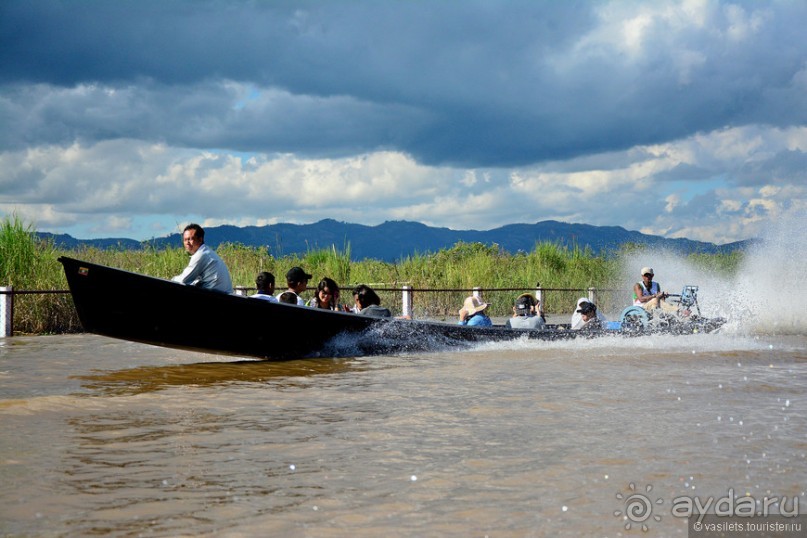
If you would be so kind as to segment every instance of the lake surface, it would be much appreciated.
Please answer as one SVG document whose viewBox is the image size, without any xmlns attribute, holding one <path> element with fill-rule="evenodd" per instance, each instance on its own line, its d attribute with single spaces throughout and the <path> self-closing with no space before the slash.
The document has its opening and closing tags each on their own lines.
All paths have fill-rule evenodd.
<svg viewBox="0 0 807 538">
<path fill-rule="evenodd" d="M 269 363 L 177 351 L 86 335 L 0 338 L 0 536 L 298 536 L 302 537 L 453 536 L 687 536 L 686 519 L 672 515 L 673 499 L 750 494 L 758 503 L 771 497 L 799 500 L 807 512 L 807 336 L 731 334 L 496 344 L 465 351 Z M 651 514 L 629 516 L 628 496 L 639 493 L 652 501 Z"/>
</svg>

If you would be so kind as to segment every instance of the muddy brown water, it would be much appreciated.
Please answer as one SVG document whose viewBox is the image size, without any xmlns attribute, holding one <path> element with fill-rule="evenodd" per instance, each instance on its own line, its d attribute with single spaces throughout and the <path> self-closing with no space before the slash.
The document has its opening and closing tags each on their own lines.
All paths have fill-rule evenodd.
<svg viewBox="0 0 807 538">
<path fill-rule="evenodd" d="M 0 536 L 313 536 L 492 536 L 687 536 L 686 520 L 671 513 L 674 499 L 725 497 L 729 491 L 761 501 L 773 497 L 799 500 L 807 512 L 807 336 L 723 335 L 506 343 L 460 351 L 270 363 L 165 349 L 89 335 L 6 338 L 0 344 Z M 631 513 L 627 498 L 635 493 L 653 501 L 648 514 Z"/>
</svg>

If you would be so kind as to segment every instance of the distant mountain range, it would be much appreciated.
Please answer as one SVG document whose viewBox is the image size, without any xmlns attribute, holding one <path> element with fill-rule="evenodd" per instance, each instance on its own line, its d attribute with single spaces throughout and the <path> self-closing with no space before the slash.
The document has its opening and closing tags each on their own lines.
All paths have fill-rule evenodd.
<svg viewBox="0 0 807 538">
<path fill-rule="evenodd" d="M 607 254 L 628 243 L 683 253 L 726 253 L 745 248 L 755 240 L 747 240 L 722 245 L 685 239 L 670 239 L 627 230 L 621 227 L 572 224 L 555 221 L 544 221 L 533 224 L 513 224 L 487 231 L 467 230 L 455 230 L 427 226 L 421 223 L 405 221 L 388 221 L 374 227 L 326 219 L 312 224 L 282 224 L 240 227 L 227 225 L 205 228 L 205 242 L 214 249 L 223 243 L 235 243 L 253 247 L 263 247 L 276 257 L 293 254 L 303 254 L 311 250 L 335 248 L 343 252 L 349 244 L 352 259 L 358 260 L 370 258 L 390 262 L 415 254 L 427 254 L 451 247 L 458 242 L 494 244 L 511 253 L 532 251 L 538 242 L 551 242 L 569 247 L 591 248 L 595 254 Z M 140 249 L 149 246 L 156 248 L 181 247 L 181 233 L 144 241 L 121 238 L 80 240 L 67 235 L 37 233 L 41 238 L 52 240 L 57 247 L 67 249 L 89 246 L 100 248 Z"/>
</svg>

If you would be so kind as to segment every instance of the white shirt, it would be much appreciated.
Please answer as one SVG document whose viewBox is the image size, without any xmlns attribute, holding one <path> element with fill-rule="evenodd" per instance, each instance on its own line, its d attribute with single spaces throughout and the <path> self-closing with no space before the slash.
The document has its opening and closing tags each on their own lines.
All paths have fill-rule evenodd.
<svg viewBox="0 0 807 538">
<path fill-rule="evenodd" d="M 270 302 L 279 303 L 278 299 L 274 296 L 267 294 L 261 293 L 257 293 L 252 295 L 251 294 L 250 298 L 260 299 L 265 300 Z"/>
<path fill-rule="evenodd" d="M 191 257 L 188 266 L 180 275 L 175 276 L 172 280 L 183 284 L 196 286 L 226 293 L 232 293 L 233 289 L 229 272 L 223 260 L 210 248 L 203 243 Z"/>
</svg>

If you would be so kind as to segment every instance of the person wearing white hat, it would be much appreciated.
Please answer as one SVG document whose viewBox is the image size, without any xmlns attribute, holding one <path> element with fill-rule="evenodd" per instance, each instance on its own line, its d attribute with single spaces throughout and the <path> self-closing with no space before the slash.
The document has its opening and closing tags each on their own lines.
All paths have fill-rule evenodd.
<svg viewBox="0 0 807 538">
<path fill-rule="evenodd" d="M 587 297 L 582 297 L 577 300 L 576 305 L 574 308 L 574 311 L 571 317 L 570 326 L 572 329 L 582 324 L 582 319 L 581 306 L 586 303 L 590 302 Z M 598 309 L 596 311 L 596 317 L 603 323 L 608 321 L 605 315 Z"/>
<path fill-rule="evenodd" d="M 492 321 L 484 312 L 490 306 L 474 296 L 470 296 L 465 299 L 462 307 L 459 311 L 459 324 L 471 326 L 492 326 Z"/>
<path fill-rule="evenodd" d="M 641 270 L 642 281 L 634 285 L 634 306 L 640 306 L 649 312 L 661 308 L 664 312 L 673 313 L 677 313 L 677 307 L 666 302 L 667 293 L 662 291 L 659 282 L 653 281 L 654 275 L 654 270 L 650 267 L 643 267 Z"/>
<path fill-rule="evenodd" d="M 595 331 L 602 329 L 602 321 L 598 318 L 596 305 L 590 302 L 586 301 L 581 304 L 576 312 L 580 314 L 580 319 L 577 324 L 573 325 L 570 329 L 574 330 Z"/>
</svg>

